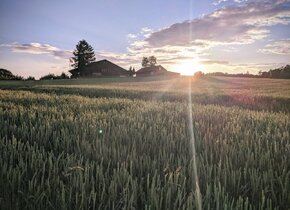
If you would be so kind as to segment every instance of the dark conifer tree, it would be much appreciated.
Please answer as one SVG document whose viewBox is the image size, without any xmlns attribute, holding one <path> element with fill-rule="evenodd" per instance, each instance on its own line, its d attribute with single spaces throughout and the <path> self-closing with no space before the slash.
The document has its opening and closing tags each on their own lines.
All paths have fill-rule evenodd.
<svg viewBox="0 0 290 210">
<path fill-rule="evenodd" d="M 94 61 L 95 61 L 95 56 L 94 51 L 91 45 L 90 45 L 84 40 L 80 40 L 76 46 L 76 48 L 73 53 L 74 57 L 72 57 L 72 60 L 73 62 L 71 66 L 77 69 L 78 69 L 77 74 L 72 76 L 74 77 L 82 76 L 82 71 L 84 67 Z"/>
</svg>

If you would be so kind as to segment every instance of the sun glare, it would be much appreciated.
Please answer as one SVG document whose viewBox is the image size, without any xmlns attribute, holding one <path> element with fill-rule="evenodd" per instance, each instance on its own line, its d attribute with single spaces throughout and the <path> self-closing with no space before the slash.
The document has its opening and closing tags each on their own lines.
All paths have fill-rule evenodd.
<svg viewBox="0 0 290 210">
<path fill-rule="evenodd" d="M 195 72 L 199 71 L 203 71 L 204 69 L 203 65 L 201 65 L 198 61 L 194 60 L 191 60 L 187 61 L 183 61 L 179 63 L 178 62 L 175 66 L 176 71 L 180 72 L 182 74 L 180 75 L 185 75 L 189 76 L 194 74 Z"/>
</svg>

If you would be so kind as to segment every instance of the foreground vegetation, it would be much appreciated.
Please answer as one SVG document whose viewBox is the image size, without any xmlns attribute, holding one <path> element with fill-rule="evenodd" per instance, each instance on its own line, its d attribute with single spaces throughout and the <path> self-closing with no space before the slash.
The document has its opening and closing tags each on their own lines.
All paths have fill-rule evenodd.
<svg viewBox="0 0 290 210">
<path fill-rule="evenodd" d="M 188 80 L 183 79 L 158 81 L 135 81 L 131 78 L 115 80 L 76 80 L 52 82 L 28 82 L 0 83 L 0 155 L 0 209 L 164 209 L 196 209 L 196 198 L 195 181 L 193 176 L 192 151 L 190 142 L 188 102 Z M 290 94 L 288 81 L 280 80 L 278 86 L 275 80 L 209 78 L 191 82 L 192 102 L 191 106 L 195 136 L 198 180 L 201 192 L 203 209 L 290 209 Z"/>
</svg>

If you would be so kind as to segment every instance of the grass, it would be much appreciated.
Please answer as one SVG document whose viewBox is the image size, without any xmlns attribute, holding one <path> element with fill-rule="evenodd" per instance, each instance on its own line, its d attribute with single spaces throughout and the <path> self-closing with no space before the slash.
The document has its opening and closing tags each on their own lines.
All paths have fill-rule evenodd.
<svg viewBox="0 0 290 210">
<path fill-rule="evenodd" d="M 32 82 L 0 82 L 0 155 L 0 209 L 173 209 L 195 209 L 197 205 L 193 171 L 188 112 L 188 79 L 161 80 L 128 78 L 112 79 L 105 79 Z M 203 209 L 290 209 L 290 81 L 285 80 L 224 78 L 207 78 L 192 81 L 192 112 L 195 141 L 198 180 L 201 192 Z"/>
</svg>

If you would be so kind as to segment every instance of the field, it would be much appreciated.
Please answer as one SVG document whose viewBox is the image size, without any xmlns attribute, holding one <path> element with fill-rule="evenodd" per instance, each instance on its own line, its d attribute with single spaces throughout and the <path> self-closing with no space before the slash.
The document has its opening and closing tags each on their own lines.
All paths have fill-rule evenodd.
<svg viewBox="0 0 290 210">
<path fill-rule="evenodd" d="M 211 77 L 196 80 L 187 78 L 165 80 L 126 78 L 115 79 L 111 78 L 83 80 L 0 82 L 0 209 L 97 209 L 101 210 L 132 209 L 156 210 L 163 209 L 198 209 L 202 204 L 202 209 L 276 209 L 283 210 L 290 209 L 290 80 L 254 79 Z"/>
</svg>

